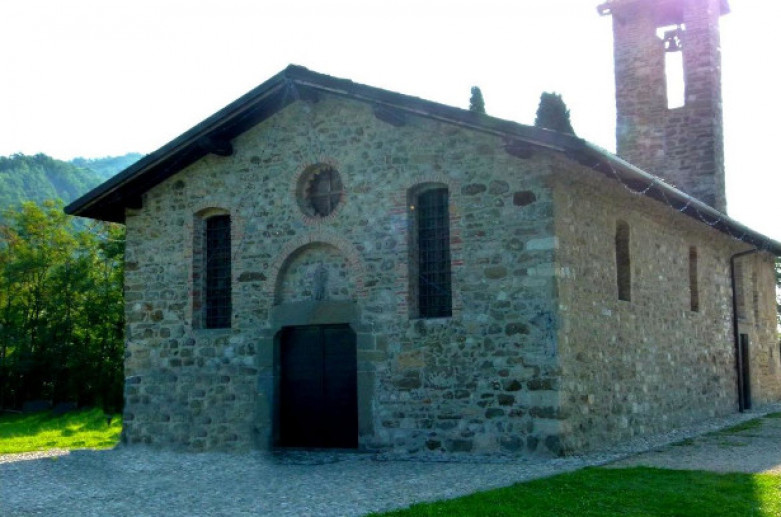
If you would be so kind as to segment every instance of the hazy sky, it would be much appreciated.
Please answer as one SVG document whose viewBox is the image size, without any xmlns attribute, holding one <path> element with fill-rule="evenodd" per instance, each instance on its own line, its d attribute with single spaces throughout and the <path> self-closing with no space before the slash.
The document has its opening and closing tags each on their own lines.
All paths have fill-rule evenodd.
<svg viewBox="0 0 781 517">
<path fill-rule="evenodd" d="M 571 111 L 573 126 L 580 137 L 613 151 L 615 122 L 611 20 L 596 13 L 597 0 L 390 0 L 302 0 L 296 1 L 202 0 L 0 0 L 0 155 L 45 153 L 61 159 L 151 152 L 293 62 L 335 76 L 460 107 L 467 107 L 471 85 L 481 86 L 489 115 L 532 124 L 541 91 L 561 92 Z M 781 48 L 778 37 L 779 0 L 731 0 L 732 13 L 722 18 L 722 32 L 728 204 L 731 216 L 781 241 L 781 225 L 776 224 L 781 177 L 773 149 L 779 146 L 776 136 L 781 120 L 779 72 L 775 68 Z"/>
</svg>

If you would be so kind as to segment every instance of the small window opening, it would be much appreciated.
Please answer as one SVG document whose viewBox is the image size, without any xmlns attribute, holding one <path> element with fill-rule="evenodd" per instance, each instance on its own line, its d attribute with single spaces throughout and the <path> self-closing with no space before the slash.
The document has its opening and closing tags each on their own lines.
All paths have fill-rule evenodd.
<svg viewBox="0 0 781 517">
<path fill-rule="evenodd" d="M 617 280 L 618 296 L 619 300 L 627 301 L 631 301 L 631 266 L 629 242 L 629 225 L 624 221 L 618 221 L 616 226 L 615 243 L 616 262 L 617 272 Z"/>
<path fill-rule="evenodd" d="M 685 105 L 685 75 L 683 53 L 683 36 L 685 32 L 685 25 L 674 25 L 672 26 L 662 27 L 657 29 L 657 34 L 662 40 L 664 45 L 665 59 L 665 73 L 667 104 L 668 109 L 673 109 L 681 107 Z"/>
<path fill-rule="evenodd" d="M 758 276 L 756 271 L 752 271 L 752 300 L 754 321 L 758 323 L 760 315 L 759 302 L 759 293 Z"/>
<path fill-rule="evenodd" d="M 734 281 L 736 305 L 736 316 L 740 319 L 745 319 L 746 317 L 745 299 L 744 286 L 743 269 L 742 265 L 739 261 L 735 261 L 734 274 L 735 276 Z"/>
<path fill-rule="evenodd" d="M 690 298 L 690 309 L 695 312 L 699 311 L 698 271 L 698 261 L 697 248 L 693 246 L 689 250 L 689 276 Z"/>
</svg>

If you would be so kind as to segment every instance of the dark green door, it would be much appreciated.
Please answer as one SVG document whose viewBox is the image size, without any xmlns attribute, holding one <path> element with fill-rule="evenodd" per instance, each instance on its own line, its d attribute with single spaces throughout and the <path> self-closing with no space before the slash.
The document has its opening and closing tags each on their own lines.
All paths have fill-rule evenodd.
<svg viewBox="0 0 781 517">
<path fill-rule="evenodd" d="M 741 378 L 742 388 L 741 392 L 742 402 L 742 408 L 745 410 L 751 409 L 752 405 L 751 394 L 751 380 L 750 363 L 749 342 L 749 338 L 748 334 L 740 334 L 740 354 L 739 359 L 741 371 Z"/>
<path fill-rule="evenodd" d="M 280 445 L 291 447 L 354 448 L 358 445 L 357 399 L 357 366 L 355 333 L 346 325 L 288 327 L 284 329 L 281 337 L 280 426 Z"/>
</svg>

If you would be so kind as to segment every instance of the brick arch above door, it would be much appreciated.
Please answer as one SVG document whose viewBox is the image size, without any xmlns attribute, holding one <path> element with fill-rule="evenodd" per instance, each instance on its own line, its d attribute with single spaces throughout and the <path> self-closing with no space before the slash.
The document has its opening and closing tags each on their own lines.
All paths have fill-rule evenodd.
<svg viewBox="0 0 781 517">
<path fill-rule="evenodd" d="M 263 295 L 274 301 L 274 306 L 287 301 L 304 301 L 302 300 L 285 300 L 285 282 L 291 278 L 286 276 L 290 267 L 297 259 L 301 259 L 304 254 L 320 253 L 335 258 L 334 251 L 343 257 L 346 273 L 353 290 L 353 299 L 365 298 L 364 277 L 365 269 L 359 253 L 352 243 L 337 234 L 321 229 L 288 242 L 281 250 L 269 268 L 269 280 L 266 284 Z M 331 268 L 341 268 L 338 264 L 330 263 Z M 307 273 L 316 274 L 316 270 Z"/>
</svg>

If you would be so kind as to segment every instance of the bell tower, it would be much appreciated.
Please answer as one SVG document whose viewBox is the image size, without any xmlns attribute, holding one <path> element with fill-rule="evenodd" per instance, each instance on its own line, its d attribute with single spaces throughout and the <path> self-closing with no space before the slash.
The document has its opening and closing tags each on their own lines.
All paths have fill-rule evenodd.
<svg viewBox="0 0 781 517">
<path fill-rule="evenodd" d="M 617 121 L 616 130 L 618 155 L 633 164 L 657 176 L 690 195 L 722 212 L 726 211 L 723 138 L 719 17 L 729 12 L 728 0 L 609 0 L 598 6 L 599 13 L 613 18 Z M 681 96 L 679 102 L 673 102 L 676 92 Z M 679 82 L 675 82 L 677 68 Z"/>
</svg>

